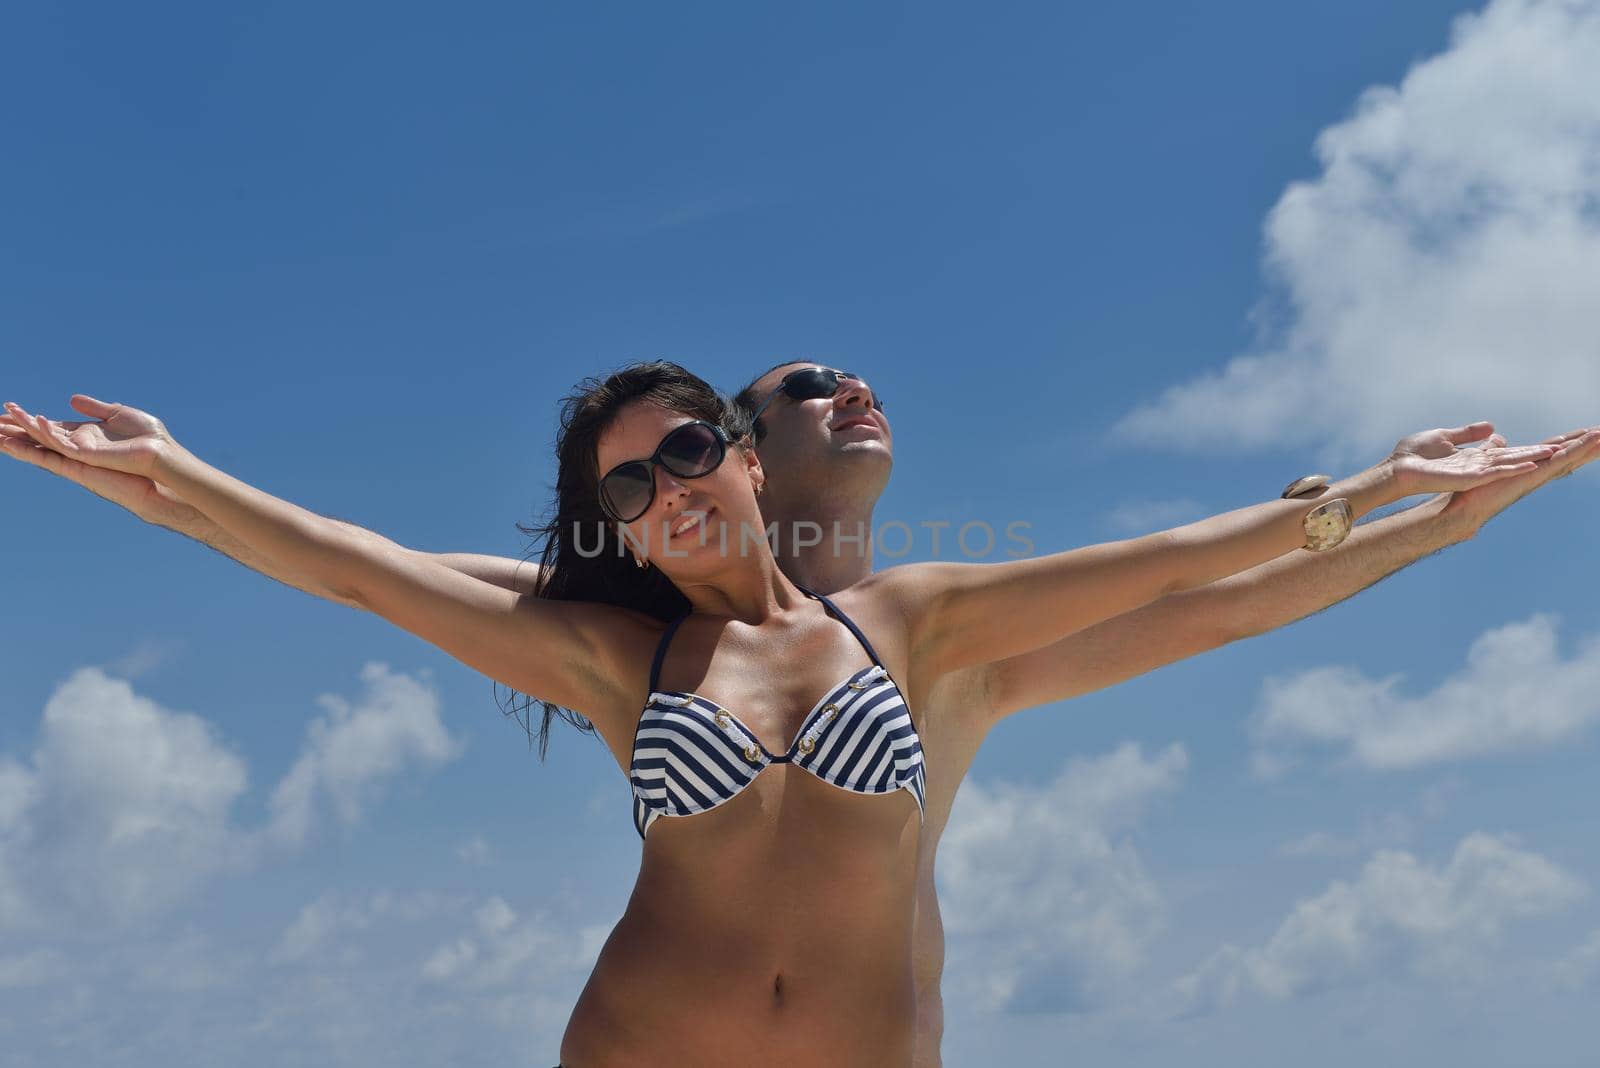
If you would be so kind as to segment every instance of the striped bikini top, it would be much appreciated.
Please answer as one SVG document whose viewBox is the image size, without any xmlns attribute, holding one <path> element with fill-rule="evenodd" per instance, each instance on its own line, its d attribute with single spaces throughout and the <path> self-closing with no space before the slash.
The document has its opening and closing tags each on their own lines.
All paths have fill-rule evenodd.
<svg viewBox="0 0 1600 1068">
<path fill-rule="evenodd" d="M 858 794 L 886 794 L 902 788 L 910 790 L 923 816 L 925 775 L 921 744 L 903 697 L 860 629 L 825 596 L 799 587 L 850 629 L 874 662 L 824 692 L 803 721 L 798 735 L 784 754 L 770 753 L 730 710 L 698 694 L 656 689 L 667 645 L 687 614 L 670 623 L 658 644 L 651 670 L 649 699 L 636 727 L 630 776 L 634 797 L 634 821 L 642 839 L 658 816 L 692 816 L 735 798 L 767 765 L 792 763 L 830 784 Z"/>
</svg>

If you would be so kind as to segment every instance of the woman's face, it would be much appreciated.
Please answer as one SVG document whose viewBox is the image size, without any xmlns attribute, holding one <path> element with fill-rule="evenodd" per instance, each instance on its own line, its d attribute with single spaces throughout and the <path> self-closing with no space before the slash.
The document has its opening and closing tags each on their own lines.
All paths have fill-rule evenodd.
<svg viewBox="0 0 1600 1068">
<path fill-rule="evenodd" d="M 625 544 L 632 554 L 657 566 L 671 578 L 705 576 L 741 557 L 767 547 L 753 487 L 763 479 L 755 455 L 730 444 L 720 465 L 703 477 L 680 478 L 658 463 L 652 465 L 654 497 L 644 514 L 626 525 Z M 690 414 L 668 410 L 646 401 L 634 401 L 624 406 L 598 440 L 597 469 L 602 478 L 619 464 L 650 458 L 669 432 L 696 419 Z M 748 531 L 742 553 L 740 541 L 741 526 Z"/>
</svg>

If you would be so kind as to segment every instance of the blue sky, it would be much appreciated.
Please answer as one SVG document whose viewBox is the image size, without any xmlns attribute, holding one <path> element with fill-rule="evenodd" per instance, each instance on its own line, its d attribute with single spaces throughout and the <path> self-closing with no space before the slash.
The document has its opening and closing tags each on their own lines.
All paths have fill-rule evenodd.
<svg viewBox="0 0 1600 1068">
<path fill-rule="evenodd" d="M 1040 552 L 1126 537 L 1269 499 L 1298 474 L 1369 467 L 1412 431 L 1489 419 L 1515 442 L 1600 423 L 1600 222 L 1600 5 L 1590 0 L 1381 3 L 1330 5 L 806 5 L 485 5 L 449 14 L 422 6 L 12 5 L 0 20 L 0 88 L 8 101 L 0 294 L 4 398 L 62 419 L 73 391 L 150 409 L 197 455 L 267 491 L 422 549 L 518 555 L 549 494 L 555 403 L 578 378 L 639 358 L 672 357 L 729 389 L 781 358 L 815 358 L 869 373 L 887 398 L 898 462 L 877 521 L 1026 522 Z M 1590 831 L 1600 680 L 1592 469 L 1523 500 L 1472 539 L 1302 623 L 1082 698 L 1016 715 L 990 735 L 959 798 L 939 870 L 949 938 L 946 1063 L 1348 1064 L 1357 1059 L 1474 1065 L 1587 1063 L 1586 1018 L 1600 980 L 1600 864 Z M 598 743 L 560 730 L 541 765 L 483 677 L 391 625 L 284 587 L 30 467 L 0 466 L 7 615 L 0 661 L 0 1040 L 29 1064 L 547 1064 L 599 944 L 625 904 L 639 857 L 624 782 Z M 982 814 L 1010 829 L 992 841 L 961 834 Z M 1339 716 L 1318 720 L 1310 683 L 1335 693 Z"/>
</svg>

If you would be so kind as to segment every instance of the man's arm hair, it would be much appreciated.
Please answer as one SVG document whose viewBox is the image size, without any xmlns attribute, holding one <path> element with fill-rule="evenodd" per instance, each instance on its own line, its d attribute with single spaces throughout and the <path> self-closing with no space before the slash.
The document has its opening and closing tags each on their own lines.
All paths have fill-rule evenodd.
<svg viewBox="0 0 1600 1068">
<path fill-rule="evenodd" d="M 1423 557 L 1471 538 L 1472 531 L 1440 516 L 1450 496 L 1442 493 L 1419 505 L 1358 524 L 1338 547 L 1324 552 L 1295 551 L 1216 582 L 1175 593 L 1024 654 L 985 665 L 990 723 L 1021 709 L 1091 693 L 1173 662 L 1304 619 L 1348 598 Z"/>
</svg>

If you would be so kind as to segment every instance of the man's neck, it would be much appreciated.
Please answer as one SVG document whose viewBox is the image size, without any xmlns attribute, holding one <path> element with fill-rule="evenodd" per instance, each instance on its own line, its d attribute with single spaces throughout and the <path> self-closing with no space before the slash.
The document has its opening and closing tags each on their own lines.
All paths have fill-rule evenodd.
<svg viewBox="0 0 1600 1068">
<path fill-rule="evenodd" d="M 776 558 L 780 568 L 790 580 L 813 591 L 827 595 L 849 587 L 869 575 L 873 564 L 872 546 L 873 529 L 871 505 L 848 505 L 794 502 L 774 503 L 775 507 L 762 514 L 768 524 L 777 523 Z"/>
</svg>

